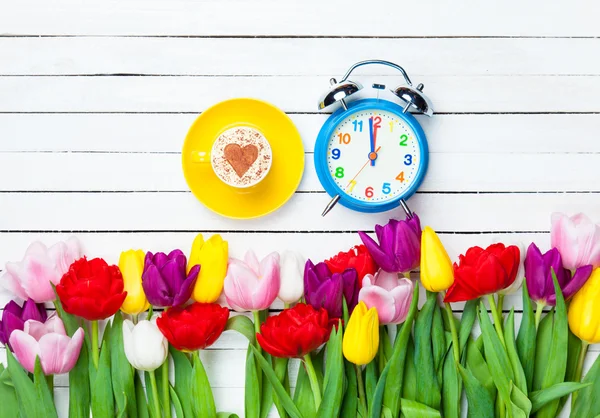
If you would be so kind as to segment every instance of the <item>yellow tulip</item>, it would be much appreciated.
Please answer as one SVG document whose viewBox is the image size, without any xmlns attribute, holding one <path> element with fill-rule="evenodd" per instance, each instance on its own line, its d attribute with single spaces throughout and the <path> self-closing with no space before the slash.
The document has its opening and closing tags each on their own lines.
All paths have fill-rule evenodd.
<svg viewBox="0 0 600 418">
<path fill-rule="evenodd" d="M 365 303 L 361 301 L 355 308 L 351 315 L 343 336 L 343 353 L 346 359 L 351 362 L 358 365 L 365 365 L 372 361 L 377 353 L 379 345 L 379 321 L 377 311 L 375 307 L 368 309 Z"/>
<path fill-rule="evenodd" d="M 428 226 L 423 229 L 421 239 L 421 250 L 420 279 L 424 288 L 432 292 L 439 292 L 447 289 L 454 283 L 453 265 L 445 249 L 436 233 L 431 227 Z"/>
<path fill-rule="evenodd" d="M 194 240 L 187 268 L 188 268 L 188 273 L 192 266 L 199 264 L 201 267 L 193 292 L 192 297 L 195 301 L 202 303 L 213 303 L 218 299 L 222 291 L 225 277 L 227 272 L 228 256 L 228 243 L 218 234 L 211 236 L 208 240 L 204 241 L 202 234 L 198 234 Z"/>
<path fill-rule="evenodd" d="M 130 250 L 122 252 L 119 259 L 119 268 L 122 274 L 124 283 L 124 290 L 128 293 L 120 309 L 127 314 L 136 315 L 149 309 L 150 304 L 147 299 L 142 286 L 142 276 L 144 264 L 145 253 L 141 250 Z"/>
<path fill-rule="evenodd" d="M 600 267 L 594 270 L 587 281 L 571 300 L 568 312 L 568 319 L 570 328 L 573 333 L 582 340 L 590 344 L 600 343 Z"/>
</svg>

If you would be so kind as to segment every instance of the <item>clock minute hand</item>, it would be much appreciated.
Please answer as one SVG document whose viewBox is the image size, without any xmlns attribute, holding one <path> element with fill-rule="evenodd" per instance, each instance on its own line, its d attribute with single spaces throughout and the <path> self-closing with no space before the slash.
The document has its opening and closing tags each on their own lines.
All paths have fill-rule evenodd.
<svg viewBox="0 0 600 418">
<path fill-rule="evenodd" d="M 370 156 L 376 152 L 375 149 L 375 143 L 376 139 L 374 130 L 373 121 L 373 117 L 369 118 L 369 124 L 370 144 L 370 151 L 369 156 Z M 371 165 L 374 166 L 375 162 L 375 160 L 370 158 Z"/>
</svg>

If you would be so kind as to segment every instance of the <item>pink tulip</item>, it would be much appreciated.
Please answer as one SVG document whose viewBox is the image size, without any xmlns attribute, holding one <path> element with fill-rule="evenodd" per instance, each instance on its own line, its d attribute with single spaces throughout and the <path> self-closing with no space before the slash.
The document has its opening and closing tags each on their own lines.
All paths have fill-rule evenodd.
<svg viewBox="0 0 600 418">
<path fill-rule="evenodd" d="M 593 223 L 591 219 L 584 214 L 580 213 L 570 217 L 561 213 L 553 213 L 551 219 L 551 246 L 558 249 L 561 255 L 564 267 L 571 270 L 574 270 L 582 266 L 591 265 L 595 268 L 600 266 L 600 226 Z"/>
<path fill-rule="evenodd" d="M 244 260 L 230 259 L 227 274 L 224 283 L 224 291 L 228 304 L 235 310 L 239 312 L 263 310 L 268 308 L 273 302 L 277 296 L 280 289 L 280 275 L 279 254 L 276 252 L 271 253 L 259 262 L 254 252 L 251 250 L 246 253 Z"/>
<path fill-rule="evenodd" d="M 76 260 L 82 257 L 82 248 L 80 242 L 74 237 L 64 242 L 59 242 L 49 248 L 39 241 L 32 243 L 28 248 L 22 261 L 18 262 L 10 262 L 6 264 L 5 272 L 0 279 L 0 283 L 7 289 L 20 298 L 25 300 L 31 298 L 37 303 L 52 301 L 56 298 L 51 284 L 58 284 L 63 275 L 68 271 L 70 265 Z"/>
<path fill-rule="evenodd" d="M 379 321 L 381 325 L 402 323 L 406 318 L 412 301 L 414 285 L 411 280 L 404 278 L 398 278 L 398 273 L 389 273 L 380 269 L 374 276 L 368 274 L 363 278 L 362 287 L 359 293 L 359 301 L 364 302 L 369 309 L 375 307 L 379 317 Z"/>
<path fill-rule="evenodd" d="M 30 372 L 34 372 L 36 357 L 39 357 L 44 374 L 46 375 L 67 373 L 74 367 L 78 359 L 84 338 L 84 330 L 80 327 L 75 333 L 72 338 L 67 336 L 62 320 L 57 316 L 52 316 L 44 323 L 33 320 L 25 321 L 24 330 L 14 330 L 10 337 L 10 343 L 13 348 L 15 356 L 24 368 Z"/>
</svg>

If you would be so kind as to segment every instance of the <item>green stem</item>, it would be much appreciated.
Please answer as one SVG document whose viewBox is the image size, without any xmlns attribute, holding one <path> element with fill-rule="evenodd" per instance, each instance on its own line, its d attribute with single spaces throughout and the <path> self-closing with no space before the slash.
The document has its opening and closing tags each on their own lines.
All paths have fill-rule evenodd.
<svg viewBox="0 0 600 418">
<path fill-rule="evenodd" d="M 450 326 L 451 335 L 452 339 L 453 353 L 456 365 L 460 364 L 460 349 L 459 340 L 453 313 L 450 304 L 446 302 L 445 305 L 445 311 L 448 317 L 448 321 Z"/>
<path fill-rule="evenodd" d="M 319 411 L 319 407 L 321 403 L 321 392 L 318 380 L 311 358 L 310 353 L 304 356 L 304 362 L 308 377 L 309 377 L 310 385 L 313 393 L 315 404 L 315 410 Z"/>
<path fill-rule="evenodd" d="M 150 321 L 153 315 L 153 307 L 154 306 L 150 305 L 147 316 L 146 320 Z"/>
<path fill-rule="evenodd" d="M 363 380 L 361 366 L 357 365 L 355 365 L 356 372 L 358 385 L 359 395 L 359 400 L 361 404 L 362 410 L 365 414 L 362 416 L 367 416 L 368 410 L 367 405 L 366 394 Z"/>
<path fill-rule="evenodd" d="M 542 303 L 537 302 L 535 318 L 535 323 L 536 329 L 537 331 L 542 316 L 545 305 Z"/>
<path fill-rule="evenodd" d="M 381 374 L 382 373 L 384 369 L 386 364 L 386 360 L 384 350 L 384 343 L 383 339 L 387 337 L 386 329 L 386 325 L 382 325 L 381 327 L 380 325 L 380 341 L 378 349 L 378 360 L 379 374 Z"/>
<path fill-rule="evenodd" d="M 160 407 L 158 391 L 157 386 L 155 374 L 155 370 L 148 372 L 150 377 L 151 387 L 153 398 L 153 405 L 155 412 L 155 416 L 157 417 L 161 417 L 161 411 Z"/>
<path fill-rule="evenodd" d="M 99 363 L 99 346 L 98 342 L 99 338 L 98 333 L 98 321 L 94 320 L 95 321 L 91 321 L 92 332 L 92 348 L 91 346 L 92 352 L 92 358 L 95 368 L 98 369 Z"/>
<path fill-rule="evenodd" d="M 169 380 L 169 361 L 168 356 L 167 358 L 161 367 L 162 369 L 162 383 L 161 381 L 162 386 L 163 406 L 164 406 L 165 418 L 171 418 L 171 405 L 170 401 Z"/>
<path fill-rule="evenodd" d="M 54 397 L 54 375 L 50 374 L 45 376 L 48 388 L 53 399 Z"/>
<path fill-rule="evenodd" d="M 493 294 L 487 295 L 490 306 L 492 314 L 494 321 L 494 326 L 501 342 L 504 348 L 506 348 L 506 345 L 502 328 L 502 322 Z"/>
<path fill-rule="evenodd" d="M 498 310 L 502 316 L 504 300 L 505 295 L 503 294 L 498 294 L 498 300 L 497 302 Z"/>
<path fill-rule="evenodd" d="M 589 344 L 588 342 L 582 340 L 581 343 L 582 343 L 581 348 L 579 354 L 577 366 L 573 380 L 576 382 L 580 382 L 582 374 L 584 362 L 588 350 Z M 574 405 L 578 394 L 578 390 L 572 394 L 571 405 L 572 409 Z"/>
<path fill-rule="evenodd" d="M 256 339 L 256 334 L 260 334 L 260 311 L 252 311 L 253 315 L 255 332 L 255 346 L 258 352 L 262 354 L 262 350 L 257 338 Z M 257 377 L 260 390 L 262 393 L 262 387 L 263 373 L 260 365 L 256 362 L 257 373 Z"/>
<path fill-rule="evenodd" d="M 289 309 L 291 306 L 291 304 L 286 302 L 284 302 L 284 309 Z"/>
</svg>

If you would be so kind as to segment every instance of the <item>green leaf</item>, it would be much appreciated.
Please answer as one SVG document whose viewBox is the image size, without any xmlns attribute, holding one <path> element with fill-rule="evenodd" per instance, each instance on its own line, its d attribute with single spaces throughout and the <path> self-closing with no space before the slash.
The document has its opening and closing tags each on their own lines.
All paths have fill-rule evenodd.
<svg viewBox="0 0 600 418">
<path fill-rule="evenodd" d="M 236 315 L 228 319 L 225 330 L 233 330 L 238 332 L 244 336 L 249 340 L 250 344 L 255 344 L 256 337 L 255 336 L 255 329 L 254 324 L 251 319 L 243 315 Z"/>
<path fill-rule="evenodd" d="M 594 362 L 594 363 L 583 379 L 582 383 L 591 385 L 579 390 L 578 394 L 575 400 L 571 413 L 571 417 L 594 417 L 600 414 L 600 396 L 597 395 L 600 393 L 600 356 L 598 356 Z"/>
<path fill-rule="evenodd" d="M 134 377 L 134 382 L 136 394 L 136 399 L 138 415 L 138 418 L 149 418 L 149 414 L 145 392 L 142 383 L 139 373 L 135 372 Z"/>
<path fill-rule="evenodd" d="M 531 393 L 529 397 L 532 404 L 532 408 L 531 412 L 534 413 L 546 404 L 551 401 L 570 394 L 591 385 L 591 383 L 563 382 L 542 390 Z"/>
<path fill-rule="evenodd" d="M 275 372 L 278 379 L 283 384 L 285 389 L 287 393 L 290 393 L 289 379 L 287 375 L 288 371 L 288 366 L 289 360 L 286 358 L 281 358 L 273 357 L 274 367 Z M 273 393 L 273 399 L 280 418 L 287 418 L 287 413 L 281 402 L 275 393 Z"/>
<path fill-rule="evenodd" d="M 7 360 L 7 365 L 20 407 L 20 411 L 19 415 L 25 418 L 36 418 L 39 416 L 43 416 L 43 409 L 38 399 L 33 383 L 25 371 L 15 358 L 9 349 L 6 350 Z"/>
<path fill-rule="evenodd" d="M 512 369 L 514 377 L 514 383 L 524 394 L 528 393 L 526 377 L 517 352 L 517 348 L 515 343 L 514 326 L 514 308 L 512 308 L 507 318 L 505 327 L 504 328 L 504 338 L 506 343 L 507 353 Z"/>
<path fill-rule="evenodd" d="M 405 364 L 403 381 L 402 392 L 402 398 L 410 400 L 415 400 L 417 396 L 416 391 L 417 383 L 417 374 L 415 364 L 415 350 L 414 341 L 411 334 L 409 336 L 409 341 L 407 345 L 407 352 Z"/>
<path fill-rule="evenodd" d="M 125 403 L 124 407 L 119 413 L 117 416 L 117 418 L 125 418 L 127 413 L 127 405 L 128 401 L 126 395 L 125 398 Z"/>
<path fill-rule="evenodd" d="M 460 409 L 462 385 L 457 368 L 460 364 L 456 364 L 454 357 L 453 351 L 450 347 L 446 354 L 443 366 L 442 395 L 442 406 L 443 416 L 446 418 L 460 418 Z"/>
<path fill-rule="evenodd" d="M 266 418 L 269 413 L 270 412 L 274 402 L 274 394 L 270 382 L 262 378 L 261 385 L 260 418 Z M 272 360 L 270 354 L 265 353 L 265 358 L 269 364 L 272 364 Z"/>
<path fill-rule="evenodd" d="M 548 366 L 544 373 L 542 381 L 541 389 L 546 389 L 558 383 L 564 382 L 567 366 L 568 344 L 568 327 L 567 310 L 560 286 L 553 271 L 552 274 L 556 296 L 556 303 L 553 328 L 552 331 L 552 341 L 549 354 L 550 356 Z M 559 400 L 555 400 L 548 403 L 539 410 L 536 416 L 538 418 L 554 418 L 558 412 Z"/>
<path fill-rule="evenodd" d="M 270 382 L 273 388 L 289 415 L 293 418 L 302 418 L 302 415 L 285 389 L 278 379 L 273 369 L 266 360 L 254 346 L 249 346 L 264 374 Z"/>
<path fill-rule="evenodd" d="M 479 299 L 474 299 L 466 302 L 463 312 L 461 316 L 460 323 L 458 328 L 460 349 L 461 357 L 463 352 L 471 334 L 472 330 L 477 314 L 477 308 L 479 303 Z"/>
<path fill-rule="evenodd" d="M 149 414 L 151 418 L 163 418 L 161 417 L 157 417 L 156 414 L 154 404 L 154 396 L 153 392 L 151 388 L 151 381 L 150 372 L 144 372 L 145 380 L 146 391 L 148 403 Z M 159 399 L 159 405 L 160 403 L 160 397 Z"/>
<path fill-rule="evenodd" d="M 470 370 L 465 368 L 459 364 L 458 369 L 464 382 L 465 390 L 468 402 L 467 415 L 468 418 L 494 418 L 494 397 L 490 392 L 473 374 Z"/>
<path fill-rule="evenodd" d="M 542 389 L 542 381 L 544 377 L 545 370 L 549 367 L 549 358 L 552 341 L 552 334 L 555 310 L 553 309 L 543 317 L 538 326 L 536 342 L 536 352 L 534 360 L 533 391 L 537 391 Z"/>
<path fill-rule="evenodd" d="M 375 359 L 366 365 L 365 370 L 365 392 L 367 400 L 367 405 L 371 405 L 375 392 L 378 379 L 377 374 L 377 365 Z"/>
<path fill-rule="evenodd" d="M 535 360 L 536 344 L 536 331 L 534 310 L 529 295 L 526 281 L 523 281 L 522 292 L 523 306 L 523 310 L 521 322 L 518 333 L 516 343 L 518 355 L 524 371 L 527 383 L 527 387 L 528 391 L 532 391 Z"/>
<path fill-rule="evenodd" d="M 193 352 L 192 390 L 193 408 L 196 417 L 215 418 L 216 416 L 216 411 L 213 394 L 203 365 L 200 359 L 198 352 Z"/>
<path fill-rule="evenodd" d="M 417 281 L 414 286 L 413 296 L 407 317 L 403 325 L 399 328 L 394 345 L 392 354 L 386 366 L 389 371 L 387 375 L 380 377 L 380 383 L 384 386 L 383 395 L 383 405 L 388 408 L 393 418 L 398 418 L 400 407 L 400 395 L 402 392 L 404 380 L 404 367 L 406 360 L 408 348 L 408 344 L 412 329 L 413 322 L 418 310 L 419 286 Z"/>
<path fill-rule="evenodd" d="M 19 416 L 19 405 L 16 392 L 10 376 L 10 371 L 2 365 L 0 375 L 0 399 L 2 403 L 2 408 L 0 408 L 0 418 L 13 418 Z"/>
<path fill-rule="evenodd" d="M 434 304 L 431 338 L 433 350 L 434 366 L 436 372 L 442 369 L 443 362 L 447 348 L 446 340 L 445 336 L 441 310 L 439 304 Z M 439 378 L 438 380 L 441 386 L 441 381 Z"/>
<path fill-rule="evenodd" d="M 321 418 L 338 417 L 340 413 L 343 396 L 344 370 L 344 365 L 342 349 L 342 338 L 343 330 L 340 323 L 337 328 L 332 329 L 330 338 L 326 347 L 326 366 L 324 378 L 324 384 L 323 399 L 321 404 L 317 413 L 317 417 Z"/>
<path fill-rule="evenodd" d="M 511 406 L 513 415 L 517 418 L 526 418 L 530 416 L 532 405 L 526 394 L 524 393 L 516 386 L 511 382 L 510 386 L 511 392 Z"/>
<path fill-rule="evenodd" d="M 92 399 L 92 412 L 94 418 L 114 418 L 115 414 L 114 402 L 111 379 L 110 356 L 110 348 L 109 344 L 103 343 L 100 355 L 98 371 L 95 374 L 95 378 L 92 387 L 91 395 Z M 105 331 L 105 337 L 107 331 Z"/>
<path fill-rule="evenodd" d="M 256 359 L 251 349 L 252 344 L 249 344 L 246 357 L 245 374 L 245 417 L 250 418 L 260 418 L 261 389 L 258 374 Z"/>
<path fill-rule="evenodd" d="M 34 372 L 34 386 L 38 400 L 39 405 L 44 409 L 44 418 L 56 418 L 58 417 L 54 403 L 53 396 L 51 392 L 42 369 L 39 357 L 36 357 Z"/>
<path fill-rule="evenodd" d="M 133 368 L 125 356 L 123 338 L 123 317 L 119 310 L 113 317 L 112 324 L 108 341 L 110 345 L 111 361 L 111 374 L 113 391 L 117 406 L 118 411 L 126 410 L 129 417 L 135 417 L 138 415 L 137 408 L 137 404 L 135 400 L 134 373 Z M 125 399 L 129 400 L 125 406 Z"/>
<path fill-rule="evenodd" d="M 405 417 L 433 418 L 441 418 L 441 415 L 439 411 L 430 407 L 426 405 L 415 401 L 409 400 L 402 398 L 401 401 L 401 411 Z"/>
<path fill-rule="evenodd" d="M 175 413 L 177 418 L 184 418 L 185 416 L 181 402 L 177 394 L 174 389 L 170 384 L 169 387 L 170 397 L 171 399 L 175 409 Z"/>
<path fill-rule="evenodd" d="M 568 344 L 567 365 L 565 377 L 565 382 L 578 382 L 581 380 L 581 376 L 577 376 L 577 369 L 579 357 L 582 347 L 582 341 L 569 330 L 568 333 Z M 562 397 L 559 401 L 558 412 L 562 411 L 563 408 L 568 398 L 568 395 Z"/>
<path fill-rule="evenodd" d="M 294 402 L 298 409 L 303 412 L 304 418 L 314 418 L 316 415 L 315 403 L 309 379 L 304 366 L 301 362 L 298 372 L 294 394 Z M 353 413 L 356 414 L 356 407 Z"/>
<path fill-rule="evenodd" d="M 240 417 L 236 414 L 227 412 L 218 412 L 217 414 L 217 418 L 238 418 Z"/>
<path fill-rule="evenodd" d="M 191 390 L 192 380 L 192 374 L 193 370 L 192 365 L 188 357 L 184 354 L 170 345 L 168 349 L 173 360 L 175 379 L 174 389 L 178 397 L 183 400 L 182 407 L 185 417 L 193 417 L 192 404 L 192 394 Z"/>
<path fill-rule="evenodd" d="M 355 418 L 358 407 L 358 392 L 356 370 L 354 365 L 346 360 L 344 360 L 345 377 L 347 382 L 347 386 L 344 395 L 340 418 Z M 307 413 L 304 417 L 309 418 L 312 416 Z M 306 410 L 302 409 L 300 410 L 304 411 Z M 297 386 L 296 390 L 298 390 Z"/>
<path fill-rule="evenodd" d="M 476 341 L 470 340 L 467 344 L 466 360 L 467 368 L 488 392 L 491 398 L 495 400 L 497 391 L 489 368 L 483 357 L 479 344 L 483 344 L 483 339 L 480 335 Z"/>
<path fill-rule="evenodd" d="M 416 391 L 417 401 L 433 408 L 437 410 L 440 406 L 441 400 L 440 386 L 437 378 L 432 340 L 434 311 L 437 305 L 437 295 L 431 292 L 427 292 L 427 300 L 417 318 L 415 328 L 415 365 L 417 377 L 416 382 Z"/>
</svg>

